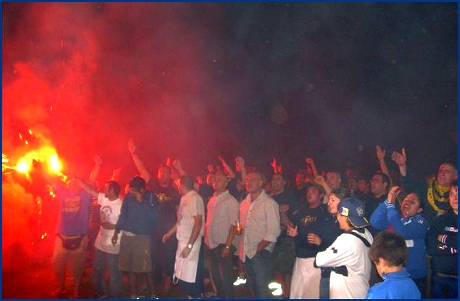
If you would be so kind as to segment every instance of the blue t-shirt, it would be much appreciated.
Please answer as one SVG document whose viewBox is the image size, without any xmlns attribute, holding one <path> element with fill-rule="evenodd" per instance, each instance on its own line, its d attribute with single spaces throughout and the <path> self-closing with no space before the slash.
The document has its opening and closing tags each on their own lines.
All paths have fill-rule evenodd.
<svg viewBox="0 0 460 301">
<path fill-rule="evenodd" d="M 369 290 L 367 294 L 366 299 L 421 299 L 421 294 L 418 288 L 413 280 L 411 279 L 409 274 L 405 268 L 400 271 L 381 275 L 384 281 L 374 285 Z"/>
<path fill-rule="evenodd" d="M 56 230 L 58 234 L 65 235 L 75 235 L 86 234 L 88 230 L 91 202 L 91 195 L 84 191 L 72 192 L 68 188 L 61 186 L 55 188 L 56 198 L 59 203 L 60 208 L 59 212 L 60 214 L 58 221 Z"/>
</svg>

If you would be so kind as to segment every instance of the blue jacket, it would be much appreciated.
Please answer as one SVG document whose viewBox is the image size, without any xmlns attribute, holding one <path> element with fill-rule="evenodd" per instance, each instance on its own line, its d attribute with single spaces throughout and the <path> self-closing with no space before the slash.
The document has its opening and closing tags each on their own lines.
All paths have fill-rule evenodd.
<svg viewBox="0 0 460 301">
<path fill-rule="evenodd" d="M 130 193 L 126 195 L 122 205 L 120 215 L 117 223 L 115 227 L 117 233 L 123 230 L 128 231 L 138 235 L 153 235 L 158 217 L 158 199 L 156 195 L 149 191 L 145 191 L 143 195 L 143 200 L 141 203 Z"/>
<path fill-rule="evenodd" d="M 400 271 L 381 275 L 384 281 L 376 284 L 370 288 L 367 294 L 366 299 L 421 299 L 421 294 L 418 288 L 413 280 L 411 279 L 409 274 L 405 268 Z"/>
<path fill-rule="evenodd" d="M 406 241 L 408 252 L 408 261 L 406 266 L 407 270 L 413 279 L 419 279 L 427 276 L 427 266 L 425 254 L 426 252 L 425 237 L 429 227 L 427 220 L 420 214 L 415 215 L 410 217 L 402 218 L 400 211 L 396 209 L 394 204 L 390 204 L 386 200 L 377 207 L 371 216 L 370 222 L 373 227 L 379 230 L 384 230 L 391 226 L 392 230 L 402 235 Z"/>
</svg>

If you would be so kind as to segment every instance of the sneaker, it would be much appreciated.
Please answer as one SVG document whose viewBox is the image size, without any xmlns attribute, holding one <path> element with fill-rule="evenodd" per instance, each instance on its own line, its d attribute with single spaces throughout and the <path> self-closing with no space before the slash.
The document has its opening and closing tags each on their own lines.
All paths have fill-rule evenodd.
<svg viewBox="0 0 460 301">
<path fill-rule="evenodd" d="M 235 286 L 238 286 L 242 284 L 246 284 L 246 279 L 244 278 L 242 278 L 238 276 L 236 281 L 232 284 Z"/>
</svg>

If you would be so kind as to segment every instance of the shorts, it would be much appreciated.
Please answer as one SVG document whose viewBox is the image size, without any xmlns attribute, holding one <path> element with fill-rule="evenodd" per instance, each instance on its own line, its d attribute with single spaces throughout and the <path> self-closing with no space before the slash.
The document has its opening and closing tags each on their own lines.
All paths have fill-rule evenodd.
<svg viewBox="0 0 460 301">
<path fill-rule="evenodd" d="M 122 234 L 120 242 L 119 261 L 118 266 L 119 270 L 129 272 L 143 273 L 152 271 L 152 260 L 151 256 L 152 248 L 152 243 L 151 236 L 147 235 L 143 235 L 129 236 L 125 234 Z"/>
</svg>

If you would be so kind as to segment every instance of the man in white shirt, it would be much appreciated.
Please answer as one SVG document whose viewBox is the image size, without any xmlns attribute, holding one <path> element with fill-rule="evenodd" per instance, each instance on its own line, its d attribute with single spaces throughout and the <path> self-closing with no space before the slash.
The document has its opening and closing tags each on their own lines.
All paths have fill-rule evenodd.
<svg viewBox="0 0 460 301">
<path fill-rule="evenodd" d="M 203 283 L 204 277 L 204 250 L 201 245 L 204 232 L 204 206 L 202 197 L 194 190 L 194 178 L 190 176 L 186 175 L 180 178 L 179 185 L 179 191 L 182 196 L 178 212 L 178 218 L 177 222 L 163 237 L 162 241 L 165 242 L 175 233 L 178 240 L 178 246 L 176 254 L 176 258 L 173 281 L 177 280 L 182 291 L 189 298 L 199 298 L 203 296 L 204 287 Z"/>
<path fill-rule="evenodd" d="M 96 250 L 93 265 L 93 280 L 97 293 L 97 297 L 122 298 L 122 273 L 118 268 L 118 256 L 120 248 L 119 239 L 113 245 L 112 240 L 115 230 L 115 226 L 118 220 L 121 211 L 122 201 L 119 197 L 120 189 L 120 185 L 115 181 L 108 181 L 105 185 L 104 193 L 99 193 L 91 186 L 79 180 L 81 186 L 89 193 L 98 200 L 96 201 L 100 206 L 100 219 L 101 223 L 99 231 L 94 244 Z M 106 270 L 110 278 L 109 289 L 106 288 L 105 275 Z"/>
<path fill-rule="evenodd" d="M 277 203 L 267 194 L 263 188 L 264 183 L 262 174 L 258 172 L 249 172 L 246 177 L 246 189 L 249 195 L 240 203 L 240 222 L 243 228 L 243 237 L 240 242 L 239 255 L 240 259 L 245 263 L 248 283 L 253 297 L 257 298 L 268 299 L 271 295 L 268 287 L 271 272 L 270 257 L 280 232 L 280 222 L 279 207 Z"/>
<path fill-rule="evenodd" d="M 234 228 L 238 219 L 239 209 L 239 202 L 227 191 L 228 177 L 224 172 L 216 172 L 213 183 L 212 184 L 215 192 L 208 202 L 205 229 L 205 243 L 209 249 L 208 254 L 210 261 L 212 278 L 216 287 L 218 298 L 234 299 L 233 278 L 233 270 L 232 257 L 236 249 L 232 242 L 235 235 Z"/>
</svg>

